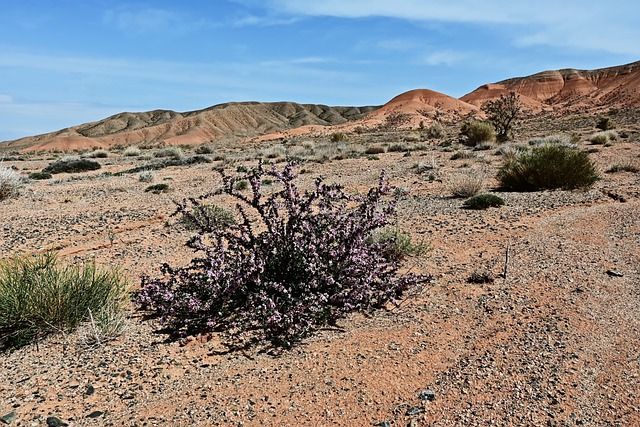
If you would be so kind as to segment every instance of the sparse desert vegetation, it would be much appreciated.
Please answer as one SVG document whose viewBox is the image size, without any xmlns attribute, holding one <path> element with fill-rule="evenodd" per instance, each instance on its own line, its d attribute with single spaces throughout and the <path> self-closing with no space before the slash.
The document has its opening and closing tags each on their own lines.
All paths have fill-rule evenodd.
<svg viewBox="0 0 640 427">
<path fill-rule="evenodd" d="M 640 339 L 637 328 L 638 188 L 640 141 L 636 110 L 615 112 L 617 139 L 596 145 L 591 140 L 598 113 L 539 114 L 522 117 L 503 144 L 482 135 L 472 144 L 457 137 L 468 116 L 453 117 L 431 111 L 420 112 L 421 127 L 401 116 L 351 131 L 347 125 L 321 132 L 279 134 L 272 139 L 227 140 L 174 148 L 136 142 L 143 148 L 109 147 L 107 157 L 82 155 L 97 151 L 7 153 L 1 166 L 20 186 L 0 203 L 2 263 L 1 286 L 3 357 L 0 412 L 15 413 L 22 425 L 45 425 L 47 416 L 56 416 L 78 425 L 261 425 L 410 425 L 462 425 L 494 420 L 496 425 L 565 425 L 607 422 L 634 425 L 638 418 L 634 411 L 640 370 L 633 351 Z M 93 297 L 69 277 L 79 277 L 85 286 L 105 274 L 113 279 L 98 281 L 95 289 L 112 289 L 113 299 Z M 66 167 L 80 160 L 98 163 L 100 169 Z M 42 312 L 54 314 L 64 322 L 45 317 Z M 64 278 L 57 289 L 51 277 Z"/>
</svg>

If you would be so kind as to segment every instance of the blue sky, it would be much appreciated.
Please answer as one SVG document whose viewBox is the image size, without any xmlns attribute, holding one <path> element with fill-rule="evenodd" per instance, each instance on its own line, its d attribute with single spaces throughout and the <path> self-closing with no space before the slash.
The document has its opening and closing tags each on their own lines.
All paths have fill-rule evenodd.
<svg viewBox="0 0 640 427">
<path fill-rule="evenodd" d="M 58 0 L 0 0 L 0 141 L 47 132 L 100 119 L 119 112 L 164 109 L 190 111 L 229 101 L 289 101 L 335 105 L 379 105 L 407 90 L 424 87 L 459 97 L 483 84 L 551 69 L 569 68 L 592 69 L 623 64 L 640 60 L 640 7 L 637 2 L 617 0 L 518 1 L 514 0 L 204 0 L 168 1 Z"/>
</svg>

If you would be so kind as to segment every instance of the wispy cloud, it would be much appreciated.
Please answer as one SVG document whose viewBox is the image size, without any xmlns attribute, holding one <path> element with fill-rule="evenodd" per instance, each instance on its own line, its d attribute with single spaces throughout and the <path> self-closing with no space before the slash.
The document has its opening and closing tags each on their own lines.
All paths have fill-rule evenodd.
<svg viewBox="0 0 640 427">
<path fill-rule="evenodd" d="M 509 35 L 513 43 L 520 46 L 531 45 L 559 46 L 595 50 L 612 53 L 640 56 L 640 27 L 636 22 L 640 12 L 640 4 L 623 0 L 613 0 L 585 6 L 583 0 L 540 0 L 536 2 L 516 2 L 509 0 L 499 0 L 481 3 L 476 0 L 437 0 L 426 2 L 422 0 L 396 0 L 392 2 L 385 0 L 328 0 L 311 2 L 304 0 L 265 0 L 270 11 L 292 16 L 326 16 L 346 18 L 385 17 L 414 21 L 464 23 L 487 25 L 501 25 L 495 29 Z"/>
<path fill-rule="evenodd" d="M 424 64 L 431 66 L 437 66 L 441 65 L 452 66 L 458 63 L 466 61 L 468 59 L 469 55 L 463 52 L 459 52 L 451 50 L 444 50 L 440 51 L 436 51 L 427 53 L 423 60 Z"/>
<path fill-rule="evenodd" d="M 127 33 L 142 34 L 168 32 L 174 34 L 184 34 L 207 25 L 207 21 L 203 18 L 176 11 L 150 7 L 134 8 L 129 6 L 114 10 L 112 9 L 105 11 L 103 15 L 103 22 L 108 25 L 112 25 L 119 30 Z"/>
</svg>

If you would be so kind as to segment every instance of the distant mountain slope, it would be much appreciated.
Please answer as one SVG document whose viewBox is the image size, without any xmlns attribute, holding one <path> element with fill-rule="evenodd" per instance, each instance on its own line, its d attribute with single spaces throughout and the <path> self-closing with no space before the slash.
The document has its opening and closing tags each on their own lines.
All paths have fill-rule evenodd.
<svg viewBox="0 0 640 427">
<path fill-rule="evenodd" d="M 519 94 L 524 104 L 535 111 L 549 108 L 558 109 L 576 107 L 585 107 L 604 106 L 622 108 L 631 106 L 640 107 L 640 61 L 629 64 L 594 70 L 583 70 L 567 69 L 541 72 L 527 77 L 512 78 L 492 84 L 486 84 L 459 99 L 473 105 L 480 106 L 489 100 L 497 98 L 503 93 L 514 91 Z"/>
<path fill-rule="evenodd" d="M 235 102 L 217 105 L 203 110 L 181 113 L 165 110 L 159 110 L 137 113 L 121 113 L 97 122 L 89 123 L 41 135 L 19 139 L 8 143 L 10 147 L 27 151 L 84 149 L 96 147 L 105 148 L 117 146 L 175 144 L 196 145 L 216 140 L 241 139 L 308 125 L 330 126 L 361 118 L 379 107 L 330 107 L 325 105 L 301 104 L 290 102 L 263 103 L 257 102 Z"/>
</svg>

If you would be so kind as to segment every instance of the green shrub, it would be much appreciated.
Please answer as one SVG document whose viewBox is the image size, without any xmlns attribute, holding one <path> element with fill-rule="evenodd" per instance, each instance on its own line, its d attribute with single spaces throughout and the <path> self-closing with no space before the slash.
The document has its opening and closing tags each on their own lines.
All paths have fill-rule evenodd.
<svg viewBox="0 0 640 427">
<path fill-rule="evenodd" d="M 0 201 L 13 197 L 18 196 L 20 189 L 23 185 L 23 180 L 19 173 L 14 170 L 15 169 L 0 166 Z"/>
<path fill-rule="evenodd" d="M 460 139 L 463 144 L 469 146 L 475 146 L 481 143 L 488 142 L 496 142 L 496 131 L 491 123 L 479 121 L 471 121 L 463 123 L 460 133 L 461 138 Z"/>
<path fill-rule="evenodd" d="M 607 173 L 628 172 L 635 173 L 640 172 L 640 166 L 636 163 L 632 161 L 627 161 L 620 164 L 615 164 L 610 167 L 606 172 Z"/>
<path fill-rule="evenodd" d="M 97 149 L 93 151 L 85 154 L 84 153 L 83 157 L 92 158 L 107 158 L 109 154 L 107 150 L 101 149 Z"/>
<path fill-rule="evenodd" d="M 204 144 L 206 145 L 201 145 L 197 147 L 196 146 L 195 153 L 198 154 L 212 154 L 214 153 L 214 149 L 212 146 L 208 145 Z"/>
<path fill-rule="evenodd" d="M 44 180 L 52 178 L 52 174 L 47 172 L 34 172 L 29 174 L 29 179 L 36 180 Z"/>
<path fill-rule="evenodd" d="M 415 244 L 410 235 L 402 232 L 396 227 L 385 227 L 374 232 L 371 237 L 371 242 L 379 244 L 385 248 L 384 256 L 393 261 L 399 262 L 410 256 L 417 256 L 425 254 L 431 247 L 427 244 L 421 243 Z"/>
<path fill-rule="evenodd" d="M 189 214 L 183 214 L 179 222 L 189 229 L 201 229 L 204 227 L 227 227 L 231 225 L 236 224 L 236 220 L 232 211 L 214 204 L 203 204 L 196 201 L 193 205 L 193 208 L 189 210 Z M 264 181 L 262 185 L 266 185 Z"/>
<path fill-rule="evenodd" d="M 602 116 L 597 119 L 596 124 L 596 128 L 601 129 L 599 130 L 605 131 L 610 130 L 615 128 L 615 125 L 610 117 L 606 116 Z"/>
<path fill-rule="evenodd" d="M 101 165 L 97 162 L 91 160 L 75 158 L 71 157 L 72 158 L 64 158 L 55 162 L 50 164 L 42 170 L 42 172 L 51 174 L 68 173 L 76 173 L 97 170 L 101 168 Z"/>
<path fill-rule="evenodd" d="M 331 142 L 337 142 L 346 141 L 347 139 L 347 137 L 345 133 L 340 131 L 335 131 L 337 132 L 332 133 L 330 139 Z"/>
<path fill-rule="evenodd" d="M 0 262 L 0 344 L 4 347 L 18 347 L 55 332 L 69 332 L 92 315 L 98 313 L 107 306 L 122 308 L 127 298 L 127 286 L 126 281 L 117 270 L 100 270 L 93 261 L 88 261 L 83 264 L 61 264 L 53 252 L 29 257 L 16 257 Z"/>
<path fill-rule="evenodd" d="M 504 200 L 500 197 L 496 195 L 492 194 L 480 194 L 467 199 L 463 204 L 463 206 L 468 209 L 478 210 L 482 210 L 486 209 L 490 207 L 499 207 L 505 204 Z"/>
<path fill-rule="evenodd" d="M 587 152 L 558 145 L 543 145 L 537 147 L 533 147 L 530 152 L 520 155 L 503 165 L 498 172 L 497 177 L 503 189 L 518 191 L 535 191 L 547 189 L 564 189 L 589 188 L 600 178 L 595 164 L 590 158 Z"/>
<path fill-rule="evenodd" d="M 147 187 L 144 191 L 147 192 L 151 192 L 155 194 L 158 194 L 169 191 L 169 185 L 165 183 L 158 183 L 160 184 L 155 184 Z"/>
<path fill-rule="evenodd" d="M 428 127 L 426 133 L 428 138 L 433 139 L 438 139 L 443 138 L 447 135 L 442 125 L 436 123 Z"/>
</svg>

